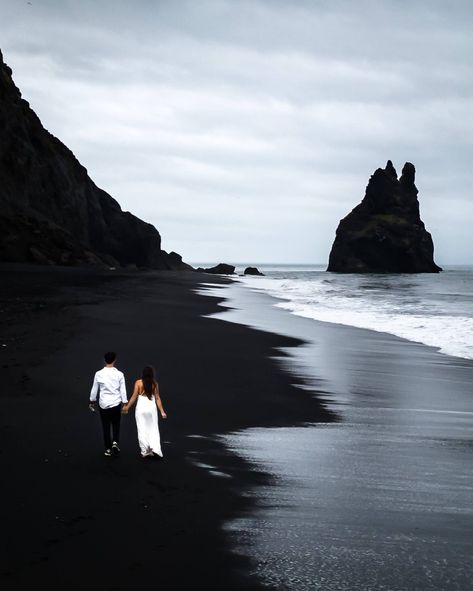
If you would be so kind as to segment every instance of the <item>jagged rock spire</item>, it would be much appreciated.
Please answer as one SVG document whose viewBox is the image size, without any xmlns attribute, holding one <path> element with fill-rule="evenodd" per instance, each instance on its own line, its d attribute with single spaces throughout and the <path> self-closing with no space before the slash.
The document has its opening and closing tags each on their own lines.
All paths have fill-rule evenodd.
<svg viewBox="0 0 473 591">
<path fill-rule="evenodd" d="M 406 187 L 415 187 L 415 171 L 416 173 L 415 166 L 411 163 L 407 161 L 404 165 L 400 179 L 399 179 L 401 184 Z"/>
<path fill-rule="evenodd" d="M 385 170 L 391 177 L 397 180 L 397 174 L 396 169 L 395 169 L 391 160 L 388 160 L 386 165 Z"/>
<path fill-rule="evenodd" d="M 365 198 L 339 224 L 329 258 L 328 271 L 354 273 L 405 273 L 438 272 L 442 269 L 434 263 L 433 256 L 433 242 L 420 217 L 415 180 L 415 166 L 411 163 L 406 161 L 399 181 L 393 163 L 389 159 L 384 169 L 378 168 L 371 177 L 366 188 Z"/>
</svg>

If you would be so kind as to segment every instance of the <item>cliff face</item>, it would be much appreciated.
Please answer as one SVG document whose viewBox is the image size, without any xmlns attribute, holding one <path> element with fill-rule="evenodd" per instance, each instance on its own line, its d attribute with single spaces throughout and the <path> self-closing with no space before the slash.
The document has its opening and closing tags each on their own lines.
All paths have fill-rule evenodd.
<svg viewBox="0 0 473 591">
<path fill-rule="evenodd" d="M 83 167 L 68 148 L 47 131 L 13 82 L 11 70 L 4 62 L 0 51 L 0 260 L 4 261 L 70 265 L 81 265 L 85 264 L 142 267 L 158 269 L 190 269 L 176 253 L 167 253 L 161 249 L 161 236 L 153 226 L 122 210 L 117 201 L 94 184 Z"/>
<path fill-rule="evenodd" d="M 390 159 L 384 169 L 378 168 L 369 180 L 364 199 L 339 224 L 329 258 L 327 271 L 351 273 L 376 272 L 387 273 L 407 273 L 438 272 L 442 270 L 433 260 L 433 242 L 420 217 L 417 195 L 418 191 L 415 185 L 415 166 L 409 162 L 405 164 L 399 179 Z"/>
</svg>

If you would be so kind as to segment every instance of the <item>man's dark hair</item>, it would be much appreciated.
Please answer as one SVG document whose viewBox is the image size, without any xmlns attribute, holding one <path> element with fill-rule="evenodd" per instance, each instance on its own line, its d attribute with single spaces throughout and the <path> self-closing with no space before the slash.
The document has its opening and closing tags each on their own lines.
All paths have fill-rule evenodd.
<svg viewBox="0 0 473 591">
<path fill-rule="evenodd" d="M 114 352 L 106 352 L 104 355 L 104 359 L 106 363 L 106 364 L 110 364 L 114 362 L 116 359 L 116 353 Z"/>
</svg>

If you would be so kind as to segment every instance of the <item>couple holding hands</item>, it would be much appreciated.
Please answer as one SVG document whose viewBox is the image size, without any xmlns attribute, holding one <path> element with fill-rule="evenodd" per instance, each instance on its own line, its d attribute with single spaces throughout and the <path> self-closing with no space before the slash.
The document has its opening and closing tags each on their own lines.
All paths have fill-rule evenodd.
<svg viewBox="0 0 473 591">
<path fill-rule="evenodd" d="M 141 379 L 136 380 L 133 393 L 129 402 L 127 398 L 124 374 L 115 368 L 116 356 L 115 352 L 107 352 L 104 356 L 105 366 L 95 374 L 90 395 L 89 408 L 95 412 L 97 399 L 103 430 L 105 449 L 105 456 L 109 457 L 120 453 L 119 441 L 121 414 L 127 414 L 132 406 L 137 402 L 135 415 L 139 445 L 142 457 L 164 457 L 161 448 L 158 420 L 158 409 L 163 419 L 167 418 L 160 396 L 158 383 L 155 378 L 154 369 L 148 365 L 143 370 Z"/>
</svg>

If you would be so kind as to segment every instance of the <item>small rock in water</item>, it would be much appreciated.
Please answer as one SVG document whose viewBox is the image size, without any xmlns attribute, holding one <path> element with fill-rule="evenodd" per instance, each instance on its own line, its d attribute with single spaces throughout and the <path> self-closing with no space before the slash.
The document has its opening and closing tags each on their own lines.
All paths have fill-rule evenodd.
<svg viewBox="0 0 473 591">
<path fill-rule="evenodd" d="M 250 267 L 252 266 L 248 267 L 244 270 L 244 274 L 247 275 L 263 276 L 265 275 L 256 268 L 258 267 Z"/>
</svg>

